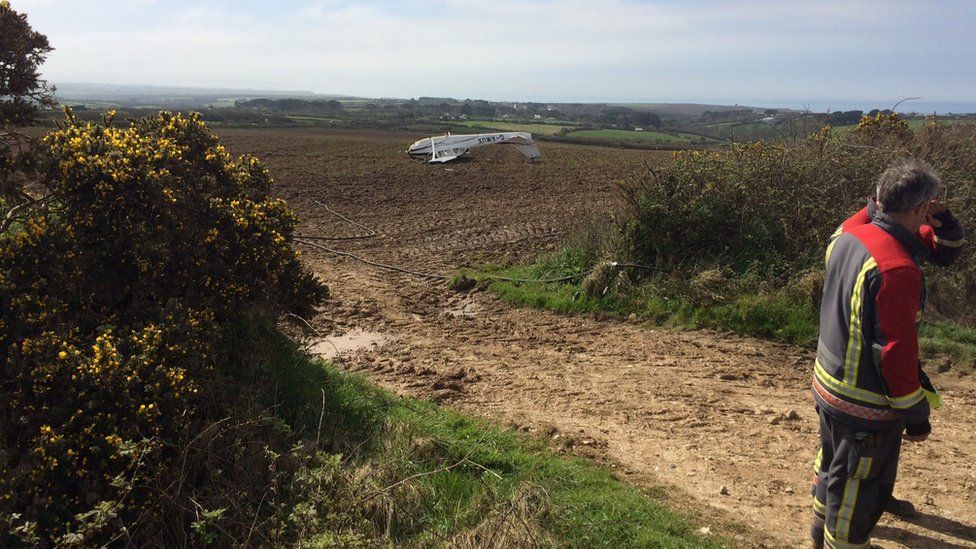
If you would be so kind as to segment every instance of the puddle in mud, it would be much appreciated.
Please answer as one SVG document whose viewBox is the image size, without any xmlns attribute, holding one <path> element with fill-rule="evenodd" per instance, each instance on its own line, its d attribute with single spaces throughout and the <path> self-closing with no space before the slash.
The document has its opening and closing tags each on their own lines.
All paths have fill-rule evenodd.
<svg viewBox="0 0 976 549">
<path fill-rule="evenodd" d="M 333 336 L 317 340 L 309 349 L 312 354 L 326 358 L 335 358 L 362 349 L 380 346 L 387 341 L 387 336 L 378 332 L 371 332 L 355 329 L 340 336 Z"/>
</svg>

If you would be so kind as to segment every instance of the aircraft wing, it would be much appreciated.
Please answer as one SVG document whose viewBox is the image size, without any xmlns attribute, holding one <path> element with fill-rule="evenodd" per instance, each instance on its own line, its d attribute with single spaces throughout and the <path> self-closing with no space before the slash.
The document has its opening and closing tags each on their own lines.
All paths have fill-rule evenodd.
<svg viewBox="0 0 976 549">
<path fill-rule="evenodd" d="M 471 149 L 494 144 L 512 144 L 524 155 L 532 160 L 541 156 L 530 134 L 526 132 L 499 132 L 493 133 L 462 135 L 448 135 L 429 137 L 417 141 L 408 149 L 408 154 L 417 157 L 427 157 L 431 163 L 438 163 L 450 161 L 468 153 Z"/>
</svg>

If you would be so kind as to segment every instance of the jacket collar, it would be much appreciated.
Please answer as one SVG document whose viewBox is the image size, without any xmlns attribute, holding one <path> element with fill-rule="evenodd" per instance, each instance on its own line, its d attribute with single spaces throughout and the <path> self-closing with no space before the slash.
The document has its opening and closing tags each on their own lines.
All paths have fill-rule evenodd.
<svg viewBox="0 0 976 549">
<path fill-rule="evenodd" d="M 912 233 L 900 223 L 890 216 L 882 212 L 878 206 L 874 198 L 868 198 L 867 205 L 867 210 L 873 224 L 879 227 L 898 240 L 915 261 L 916 263 L 928 257 L 929 252 L 918 233 Z"/>
</svg>

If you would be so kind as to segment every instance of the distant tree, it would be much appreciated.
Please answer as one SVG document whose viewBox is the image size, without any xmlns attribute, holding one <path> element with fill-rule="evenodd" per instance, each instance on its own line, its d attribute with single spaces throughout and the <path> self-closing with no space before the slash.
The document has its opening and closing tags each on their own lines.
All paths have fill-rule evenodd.
<svg viewBox="0 0 976 549">
<path fill-rule="evenodd" d="M 245 100 L 240 100 L 234 103 L 238 106 L 244 108 L 259 109 L 270 110 L 274 103 L 271 99 L 257 98 L 259 99 Z"/>
<path fill-rule="evenodd" d="M 32 164 L 32 141 L 16 130 L 34 124 L 40 108 L 54 106 L 53 91 L 39 76 L 38 69 L 52 49 L 46 37 L 31 28 L 25 15 L 14 11 L 7 0 L 0 0 L 0 207 L 0 232 L 4 231 L 17 217 L 32 205 L 44 201 L 44 196 L 38 197 L 25 189 L 26 175 Z"/>
<path fill-rule="evenodd" d="M 649 126 L 657 128 L 661 126 L 662 122 L 660 116 L 655 113 L 647 111 L 634 113 L 633 122 L 637 125 L 645 127 Z"/>
<path fill-rule="evenodd" d="M 38 69 L 52 49 L 46 36 L 33 30 L 27 21 L 26 15 L 14 11 L 7 0 L 0 0 L 0 124 L 6 127 L 13 126 L 24 126 L 34 122 L 39 107 L 53 105 L 52 92 L 39 77 Z"/>
<path fill-rule="evenodd" d="M 848 111 L 837 111 L 829 114 L 827 118 L 827 122 L 835 126 L 844 126 L 857 124 L 861 119 L 863 115 L 863 111 L 859 110 L 852 110 Z"/>
<path fill-rule="evenodd" d="M 482 100 L 465 100 L 460 109 L 460 114 L 472 116 L 495 116 L 496 112 L 495 108 L 488 101 Z"/>
<path fill-rule="evenodd" d="M 281 99 L 274 102 L 274 109 L 278 111 L 289 112 L 297 112 L 308 109 L 308 102 L 300 99 L 287 98 L 285 99 Z"/>
<path fill-rule="evenodd" d="M 601 110 L 598 119 L 600 123 L 622 126 L 653 127 L 660 127 L 662 123 L 660 116 L 653 112 L 647 111 L 635 111 L 626 107 L 608 107 Z"/>
<path fill-rule="evenodd" d="M 623 107 L 607 107 L 602 110 L 600 114 L 601 120 L 610 123 L 618 121 L 622 117 L 628 115 L 632 112 L 629 108 Z"/>
</svg>

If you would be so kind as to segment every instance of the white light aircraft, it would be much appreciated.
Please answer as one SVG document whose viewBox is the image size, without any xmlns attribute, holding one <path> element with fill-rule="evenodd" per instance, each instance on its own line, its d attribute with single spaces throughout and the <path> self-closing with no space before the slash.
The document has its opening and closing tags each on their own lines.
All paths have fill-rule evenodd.
<svg viewBox="0 0 976 549">
<path fill-rule="evenodd" d="M 450 161 L 466 154 L 472 149 L 487 145 L 498 144 L 511 144 L 524 155 L 533 160 L 541 156 L 529 132 L 501 132 L 494 133 L 459 135 L 445 135 L 426 138 L 417 141 L 407 150 L 408 154 L 414 157 L 428 157 L 428 163 L 441 163 Z"/>
</svg>

